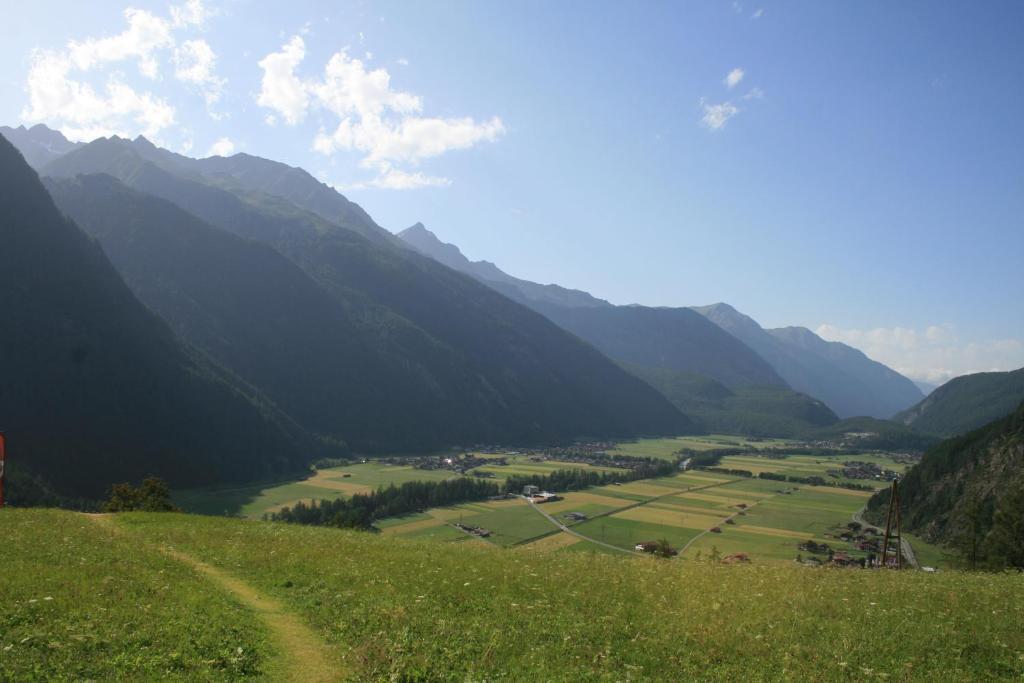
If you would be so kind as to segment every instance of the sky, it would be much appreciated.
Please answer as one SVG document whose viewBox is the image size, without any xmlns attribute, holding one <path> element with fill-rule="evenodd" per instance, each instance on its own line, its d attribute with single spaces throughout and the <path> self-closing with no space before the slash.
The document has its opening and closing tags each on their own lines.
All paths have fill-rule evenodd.
<svg viewBox="0 0 1024 683">
<path fill-rule="evenodd" d="M 583 289 L 612 302 L 678 306 L 726 301 L 767 327 L 801 325 L 857 347 L 914 379 L 937 383 L 959 374 L 1024 367 L 1024 2 L 628 2 L 570 1 L 388 2 L 207 0 L 25 3 L 6 15 L 0 43 L 0 124 L 46 123 L 75 139 L 143 134 L 162 146 L 194 156 L 246 152 L 303 167 L 367 209 L 379 224 L 395 232 L 419 221 L 474 259 L 488 259 L 515 276 Z"/>
</svg>

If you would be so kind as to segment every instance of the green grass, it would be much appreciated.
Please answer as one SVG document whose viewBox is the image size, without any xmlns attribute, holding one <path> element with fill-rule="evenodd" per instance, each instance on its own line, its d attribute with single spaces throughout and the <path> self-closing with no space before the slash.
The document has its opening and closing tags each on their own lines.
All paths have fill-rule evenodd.
<svg viewBox="0 0 1024 683">
<path fill-rule="evenodd" d="M 118 523 L 141 538 L 167 543 L 229 571 L 297 611 L 326 640 L 337 645 L 343 663 L 357 680 L 518 680 L 536 678 L 548 681 L 685 680 L 1010 680 L 1024 675 L 1024 585 L 1017 576 L 949 572 L 833 571 L 761 564 L 743 567 L 611 556 L 577 544 L 557 553 L 498 552 L 475 543 L 437 545 L 354 532 L 217 518 L 132 514 L 118 518 Z M 881 625 L 896 623 L 899 637 Z"/>
<path fill-rule="evenodd" d="M 232 680 L 272 673 L 273 648 L 266 642 L 266 633 L 248 612 L 189 568 L 132 539 L 122 538 L 84 515 L 46 510 L 0 509 L 0 526 L 3 530 L 3 576 L 0 585 L 0 681 L 67 680 Z"/>
</svg>

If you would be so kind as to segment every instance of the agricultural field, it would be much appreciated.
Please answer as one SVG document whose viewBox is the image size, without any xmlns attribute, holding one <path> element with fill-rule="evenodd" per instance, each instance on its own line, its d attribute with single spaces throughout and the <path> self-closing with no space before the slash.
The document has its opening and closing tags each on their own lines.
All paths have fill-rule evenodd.
<svg viewBox="0 0 1024 683">
<path fill-rule="evenodd" d="M 369 492 L 380 486 L 397 485 L 410 481 L 439 481 L 458 475 L 446 470 L 420 470 L 410 466 L 392 465 L 375 460 L 346 466 L 318 470 L 307 479 L 225 488 L 197 489 L 178 492 L 174 496 L 174 502 L 186 512 L 215 515 L 240 516 L 255 519 L 261 518 L 264 514 L 298 502 L 313 499 L 333 499 L 359 493 Z"/>
<path fill-rule="evenodd" d="M 76 513 L 2 510 L 0 523 L 15 540 L 12 573 L 0 586 L 0 680 L 79 679 L 280 680 L 647 680 L 1018 680 L 1024 675 L 1024 584 L 1011 574 L 831 571 L 758 563 L 746 566 L 617 556 L 552 534 L 540 546 L 501 552 L 482 542 L 439 544 L 362 532 L 182 514 L 121 514 L 109 520 L 116 533 Z M 894 638 L 877 625 L 886 618 L 899 618 L 900 638 Z M 302 642 L 289 641 L 281 620 L 304 632 Z M 270 601 L 278 607 L 269 615 L 255 606 Z M 83 571 L 67 557 L 80 558 L 91 571 Z M 244 665 L 231 662 L 231 654 L 250 658 Z M 211 581 L 212 572 L 231 583 Z"/>
<path fill-rule="evenodd" d="M 750 455 L 724 456 L 718 466 L 729 469 L 746 470 L 755 475 L 765 472 L 802 477 L 819 476 L 836 483 L 867 485 L 876 488 L 884 488 L 889 485 L 889 481 L 869 479 L 855 479 L 844 477 L 833 477 L 828 474 L 829 470 L 841 469 L 845 461 L 857 461 L 875 464 L 882 468 L 902 473 L 908 469 L 907 465 L 897 462 L 886 454 L 790 455 L 781 458 Z"/>
<path fill-rule="evenodd" d="M 796 442 L 785 439 L 752 439 L 740 436 L 715 434 L 711 435 L 640 439 L 634 442 L 624 442 L 609 453 L 640 457 L 649 457 L 673 460 L 678 451 L 683 448 L 700 451 L 727 448 L 758 448 L 783 447 Z"/>
</svg>

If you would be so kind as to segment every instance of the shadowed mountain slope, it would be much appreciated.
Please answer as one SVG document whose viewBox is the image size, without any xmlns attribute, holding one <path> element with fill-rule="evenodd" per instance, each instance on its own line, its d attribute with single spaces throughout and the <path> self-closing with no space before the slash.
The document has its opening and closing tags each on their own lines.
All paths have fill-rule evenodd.
<svg viewBox="0 0 1024 683">
<path fill-rule="evenodd" d="M 49 164 L 45 172 L 58 177 L 100 172 L 113 175 L 134 189 L 166 199 L 213 226 L 240 237 L 269 245 L 303 269 L 348 315 L 371 346 L 385 348 L 391 361 L 420 386 L 412 395 L 427 396 L 405 415 L 410 428 L 400 433 L 379 433 L 363 447 L 383 449 L 401 445 L 419 450 L 457 443 L 531 441 L 571 438 L 578 435 L 622 435 L 646 433 L 677 433 L 693 429 L 689 421 L 658 393 L 586 345 L 533 312 L 469 278 L 403 248 L 373 241 L 279 197 L 223 184 L 187 170 L 174 171 L 141 158 L 137 144 L 115 138 L 97 140 Z M 392 395 L 405 389 L 397 385 L 383 388 Z"/>
<path fill-rule="evenodd" d="M 109 262 L 100 247 L 59 212 L 36 175 L 10 143 L 0 137 L 0 304 L 6 326 L 0 340 L 0 421 L 9 439 L 12 475 L 23 469 L 46 480 L 61 494 L 78 497 L 100 497 L 110 484 L 155 473 L 178 485 L 247 480 L 297 469 L 317 454 L 312 440 L 268 402 L 201 354 L 180 343 L 164 323 L 138 302 Z"/>
</svg>

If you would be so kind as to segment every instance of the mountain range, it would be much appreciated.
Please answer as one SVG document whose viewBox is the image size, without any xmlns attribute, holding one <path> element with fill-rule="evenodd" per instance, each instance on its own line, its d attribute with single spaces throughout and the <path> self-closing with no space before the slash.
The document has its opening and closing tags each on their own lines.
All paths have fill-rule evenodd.
<svg viewBox="0 0 1024 683">
<path fill-rule="evenodd" d="M 472 276 L 534 308 L 568 330 L 589 341 L 612 358 L 631 365 L 703 376 L 718 381 L 733 389 L 748 387 L 773 387 L 789 389 L 821 401 L 839 417 L 869 416 L 884 419 L 924 398 L 922 391 L 910 380 L 846 344 L 825 341 L 806 328 L 793 327 L 769 330 L 725 303 L 691 308 L 616 306 L 588 294 L 552 285 L 539 285 L 508 276 L 488 261 L 469 261 L 456 246 L 443 242 L 420 223 L 399 233 L 399 237 L 420 252 Z M 791 402 L 792 396 L 782 395 L 782 401 Z"/>
<path fill-rule="evenodd" d="M 216 172 L 207 172 L 206 160 L 188 160 L 155 147 L 143 138 L 131 141 L 110 137 L 79 146 L 43 165 L 47 186 L 63 212 L 97 240 L 138 303 L 151 310 L 180 346 L 246 387 L 323 450 L 352 448 L 360 452 L 425 451 L 458 444 L 562 442 L 579 436 L 616 437 L 693 432 L 698 427 L 653 388 L 540 315 L 469 278 L 405 248 L 340 195 L 328 206 L 321 195 L 318 214 L 254 187 L 282 187 L 309 199 L 325 188 L 303 172 L 288 173 L 285 166 L 262 160 L 230 166 L 215 158 Z M 156 460 L 140 458 L 149 468 L 178 484 L 186 480 Z M 315 457 L 318 449 L 303 447 L 309 456 L 288 462 L 292 468 Z M 238 468 L 238 479 L 265 472 Z M 52 462 L 39 467 L 49 477 Z M 270 177 L 287 178 L 275 186 Z"/>
<path fill-rule="evenodd" d="M 135 396 L 145 382 L 131 373 L 102 387 L 111 360 L 100 354 L 89 378 L 95 399 L 82 388 L 56 393 L 70 379 L 56 365 L 52 375 L 32 364 L 31 339 L 38 334 L 60 343 L 59 322 L 30 320 L 32 309 L 63 319 L 74 308 L 86 327 L 97 304 L 77 309 L 72 290 L 25 289 L 20 303 L 25 334 L 8 340 L 10 358 L 23 359 L 19 383 L 34 374 L 51 379 L 26 394 L 36 408 L 0 411 L 11 435 L 26 427 L 40 440 L 43 424 L 63 452 L 86 453 L 95 466 L 86 486 L 54 449 L 34 445 L 24 464 L 57 492 L 94 495 L 106 484 L 155 472 L 177 484 L 245 480 L 294 471 L 324 453 L 426 451 L 460 443 L 555 443 L 582 436 L 619 437 L 716 431 L 764 436 L 821 436 L 871 428 L 909 444 L 920 436 L 907 427 L 853 416 L 887 417 L 923 398 L 913 383 L 849 346 L 824 341 L 803 327 L 768 330 L 725 304 L 697 308 L 618 306 L 579 290 L 514 278 L 491 263 L 470 261 L 419 223 L 395 236 L 380 226 L 360 207 L 301 169 L 245 154 L 196 160 L 158 147 L 145 139 L 101 138 L 86 144 L 68 142 L 59 132 L 36 126 L 0 129 L 23 152 L 24 160 L 6 145 L 9 174 L 32 187 L 33 205 L 18 208 L 19 195 L 4 196 L 21 218 L 19 230 L 32 235 L 37 224 L 61 224 L 45 240 L 77 242 L 83 260 L 81 291 L 119 287 L 118 308 L 94 319 L 114 329 L 89 334 L 111 357 L 144 355 L 145 342 L 118 334 L 146 326 L 153 358 L 132 367 L 144 377 L 167 375 L 160 409 Z M 26 267 L 52 275 L 72 263 L 26 248 L 7 275 L 8 296 L 13 298 Z M 226 448 L 224 431 L 208 427 L 223 413 L 261 439 L 262 449 L 242 439 Z M 172 466 L 184 440 L 197 446 L 189 469 Z M 89 404 L 94 426 L 83 431 L 70 399 Z M 167 415 L 186 418 L 191 426 L 171 435 Z M 136 457 L 128 454 L 141 433 L 151 437 Z M 39 406 L 53 406 L 51 423 L 42 420 Z M 27 161 L 45 178 L 42 186 Z"/>
</svg>

